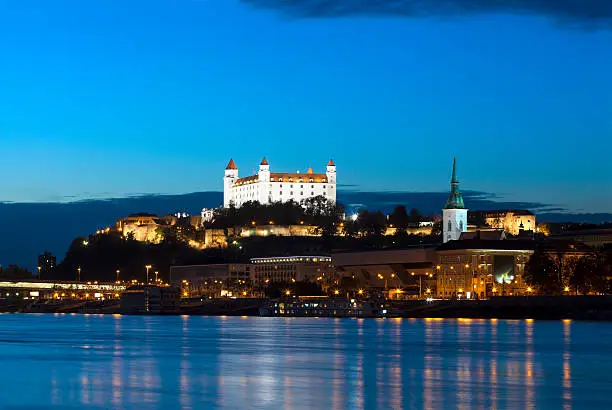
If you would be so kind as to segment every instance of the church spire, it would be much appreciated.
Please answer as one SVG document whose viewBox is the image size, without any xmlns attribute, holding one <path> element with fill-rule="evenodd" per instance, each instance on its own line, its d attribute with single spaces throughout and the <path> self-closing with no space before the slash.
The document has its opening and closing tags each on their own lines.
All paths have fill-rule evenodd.
<svg viewBox="0 0 612 410">
<path fill-rule="evenodd" d="M 452 175 L 451 182 L 451 191 L 447 200 L 446 204 L 445 209 L 465 209 L 464 202 L 462 196 L 459 191 L 459 181 L 457 180 L 456 169 L 456 158 L 454 158 L 453 163 Z"/>
</svg>

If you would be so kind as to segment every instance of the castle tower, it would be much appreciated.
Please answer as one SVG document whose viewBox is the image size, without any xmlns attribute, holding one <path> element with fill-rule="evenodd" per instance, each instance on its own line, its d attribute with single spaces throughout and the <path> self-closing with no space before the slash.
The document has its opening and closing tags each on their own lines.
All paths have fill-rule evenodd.
<svg viewBox="0 0 612 410">
<path fill-rule="evenodd" d="M 461 233 L 467 231 L 467 209 L 465 209 L 463 198 L 459 191 L 459 182 L 456 175 L 456 157 L 453 162 L 453 166 L 451 184 L 451 190 L 444 209 L 443 210 L 443 243 L 453 240 L 459 240 Z"/>
<path fill-rule="evenodd" d="M 259 166 L 258 177 L 258 201 L 262 204 L 267 204 L 271 202 L 271 194 L 269 184 L 271 176 L 270 171 L 270 167 L 268 161 L 264 156 Z"/>
<path fill-rule="evenodd" d="M 336 179 L 337 181 L 336 166 L 331 158 L 327 165 L 326 173 L 328 185 L 327 186 L 327 199 L 332 202 L 336 202 Z"/>
<path fill-rule="evenodd" d="M 232 187 L 234 183 L 238 178 L 238 169 L 233 159 L 231 159 L 226 167 L 224 177 L 224 207 L 228 208 L 233 201 L 234 203 L 233 192 Z"/>
</svg>

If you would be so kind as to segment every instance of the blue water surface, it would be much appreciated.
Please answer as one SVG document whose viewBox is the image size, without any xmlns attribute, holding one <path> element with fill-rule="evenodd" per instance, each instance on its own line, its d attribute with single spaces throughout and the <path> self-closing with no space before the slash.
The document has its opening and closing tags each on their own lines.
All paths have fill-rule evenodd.
<svg viewBox="0 0 612 410">
<path fill-rule="evenodd" d="M 169 317 L 102 315 L 32 315 L 0 314 L 0 408 L 15 409 L 37 408 L 164 409 L 517 409 L 525 408 L 554 409 L 612 408 L 612 324 L 569 321 L 551 321 L 363 319 L 223 317 Z"/>
</svg>

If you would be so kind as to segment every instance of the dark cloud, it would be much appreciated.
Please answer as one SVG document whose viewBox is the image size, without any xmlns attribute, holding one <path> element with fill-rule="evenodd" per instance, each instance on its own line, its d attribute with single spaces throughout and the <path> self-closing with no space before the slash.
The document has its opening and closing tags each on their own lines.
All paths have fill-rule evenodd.
<svg viewBox="0 0 612 410">
<path fill-rule="evenodd" d="M 290 16 L 299 18 L 355 16 L 360 15 L 380 15 L 410 17 L 416 18 L 423 17 L 440 17 L 469 15 L 487 13 L 504 13 L 538 15 L 549 17 L 565 23 L 585 28 L 612 28 L 612 0 L 242 0 L 243 3 L 256 7 L 276 10 Z"/>
</svg>

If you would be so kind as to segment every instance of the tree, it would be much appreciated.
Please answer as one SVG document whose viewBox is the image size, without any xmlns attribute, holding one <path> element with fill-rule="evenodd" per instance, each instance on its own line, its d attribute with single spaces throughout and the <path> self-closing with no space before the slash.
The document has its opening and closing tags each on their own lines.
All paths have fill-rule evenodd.
<svg viewBox="0 0 612 410">
<path fill-rule="evenodd" d="M 7 279 L 33 279 L 33 274 L 26 269 L 14 264 L 10 264 L 5 270 L 0 267 L 0 277 Z"/>
<path fill-rule="evenodd" d="M 587 294 L 592 292 L 603 293 L 607 292 L 606 267 L 606 259 L 605 255 L 599 252 L 584 256 L 578 260 L 572 274 L 570 281 L 571 286 L 579 293 Z"/>
<path fill-rule="evenodd" d="M 401 205 L 397 205 L 389 217 L 389 222 L 397 228 L 397 232 L 405 232 L 409 221 L 409 217 L 405 206 Z"/>
<path fill-rule="evenodd" d="M 422 220 L 422 216 L 418 210 L 419 209 L 413 208 L 412 208 L 410 212 L 409 219 L 408 219 L 410 223 L 414 223 L 417 224 L 421 222 Z"/>
<path fill-rule="evenodd" d="M 543 249 L 537 249 L 536 250 L 527 263 L 525 267 L 524 280 L 530 285 L 539 288 L 542 293 L 547 294 L 560 294 L 563 289 L 563 285 L 560 279 L 560 276 L 557 271 L 557 267 L 553 261 Z"/>
</svg>

